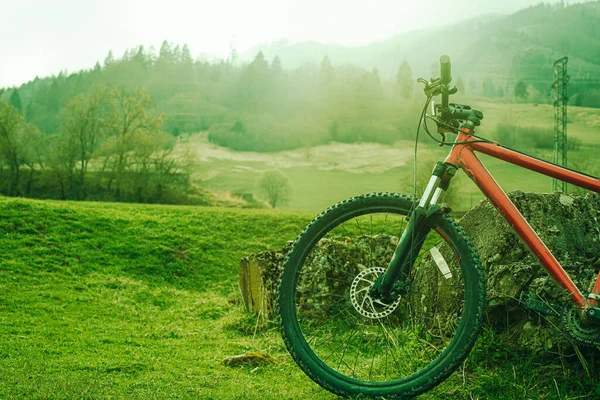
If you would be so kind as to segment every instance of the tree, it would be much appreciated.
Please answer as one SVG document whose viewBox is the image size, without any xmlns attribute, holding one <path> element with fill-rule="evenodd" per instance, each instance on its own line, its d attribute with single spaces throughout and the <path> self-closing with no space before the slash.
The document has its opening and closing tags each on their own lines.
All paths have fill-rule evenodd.
<svg viewBox="0 0 600 400">
<path fill-rule="evenodd" d="M 7 193 L 9 195 L 21 195 L 20 182 L 20 178 L 21 166 L 27 164 L 32 165 L 31 159 L 33 154 L 34 142 L 33 138 L 39 137 L 37 128 L 33 125 L 25 122 L 23 118 L 17 110 L 7 102 L 0 100 L 0 165 L 7 167 L 9 175 Z"/>
<path fill-rule="evenodd" d="M 163 63 L 171 63 L 173 60 L 173 52 L 171 46 L 171 44 L 165 40 L 162 44 L 160 49 L 159 52 L 158 62 Z"/>
<path fill-rule="evenodd" d="M 113 54 L 112 50 L 109 50 L 109 51 L 104 61 L 104 66 L 105 68 L 115 63 L 114 55 Z"/>
<path fill-rule="evenodd" d="M 22 105 L 21 98 L 19 92 L 19 90 L 15 88 L 12 92 L 9 101 L 12 106 L 20 113 L 22 113 Z"/>
<path fill-rule="evenodd" d="M 334 81 L 335 77 L 335 71 L 327 54 L 323 59 L 320 66 L 319 74 L 319 78 L 320 84 L 326 87 L 330 85 Z"/>
<path fill-rule="evenodd" d="M 133 49 L 131 53 L 131 60 L 133 61 L 140 67 L 144 70 L 146 70 L 150 67 L 151 63 L 151 62 L 148 57 L 144 48 L 145 47 L 141 45 L 136 48 L 138 49 Z"/>
<path fill-rule="evenodd" d="M 173 174 L 177 167 L 177 160 L 172 156 L 172 152 L 175 140 L 172 136 L 162 131 L 141 130 L 136 133 L 133 142 L 133 147 L 131 157 L 131 161 L 127 166 L 128 171 L 132 173 L 132 188 L 136 202 L 147 202 L 151 200 L 154 194 L 158 201 L 162 195 L 162 191 L 169 175 Z M 152 189 L 155 189 L 155 193 L 152 193 Z"/>
<path fill-rule="evenodd" d="M 528 96 L 528 88 L 526 83 L 521 79 L 516 83 L 514 91 L 515 93 L 515 97 L 520 98 L 524 100 L 526 100 Z"/>
<path fill-rule="evenodd" d="M 193 58 L 191 54 L 190 50 L 187 44 L 184 44 L 181 53 L 181 59 L 182 63 L 187 64 L 192 64 L 193 62 Z"/>
<path fill-rule="evenodd" d="M 23 121 L 21 128 L 24 133 L 22 138 L 23 142 L 22 148 L 21 163 L 29 168 L 24 194 L 31 196 L 33 189 L 34 177 L 36 172 L 36 168 L 38 167 L 43 169 L 44 163 L 47 157 L 46 148 L 46 138 L 35 125 Z"/>
<path fill-rule="evenodd" d="M 278 77 L 282 74 L 283 70 L 279 56 L 276 56 L 273 60 L 270 67 L 271 74 Z"/>
<path fill-rule="evenodd" d="M 152 134 L 160 131 L 163 121 L 163 114 L 158 112 L 153 108 L 151 99 L 147 92 L 142 89 L 132 92 L 122 88 L 111 87 L 108 91 L 108 102 L 106 116 L 106 129 L 110 139 L 104 143 L 105 159 L 105 168 L 109 165 L 112 172 L 108 182 L 107 188 L 110 192 L 113 181 L 115 185 L 115 196 L 117 201 L 121 200 L 125 172 L 128 165 L 130 156 L 135 147 L 135 136 L 143 133 Z"/>
<path fill-rule="evenodd" d="M 242 72 L 238 85 L 238 91 L 241 102 L 247 107 L 253 109 L 259 108 L 265 104 L 265 94 L 269 91 L 271 82 L 270 81 L 269 65 L 262 52 L 259 52 L 254 59 Z"/>
<path fill-rule="evenodd" d="M 414 86 L 414 82 L 412 76 L 412 71 L 409 65 L 405 59 L 401 64 L 398 70 L 396 78 L 397 88 L 398 92 L 404 99 L 408 99 L 412 97 Z"/>
<path fill-rule="evenodd" d="M 463 79 L 461 78 L 463 77 L 458 77 L 458 79 L 456 81 L 456 86 L 458 90 L 458 93 L 462 94 L 460 95 L 465 95 L 466 93 L 465 88 L 465 84 Z"/>
<path fill-rule="evenodd" d="M 88 198 L 88 189 L 86 179 L 89 162 L 95 156 L 101 141 L 106 133 L 105 119 L 107 87 L 94 87 L 89 93 L 75 96 L 67 105 L 63 114 L 62 137 L 63 157 L 68 160 L 65 165 L 69 178 L 75 173 L 75 169 L 78 168 L 80 198 L 84 199 Z"/>
<path fill-rule="evenodd" d="M 61 103 L 62 93 L 65 87 L 59 74 L 59 77 L 53 77 L 48 93 L 46 100 L 46 109 L 57 116 Z"/>
<path fill-rule="evenodd" d="M 492 98 L 492 97 L 496 97 L 497 94 L 495 86 L 491 80 L 491 79 L 487 78 L 483 81 L 482 86 L 482 91 L 484 96 Z"/>
<path fill-rule="evenodd" d="M 260 196 L 267 200 L 271 207 L 275 208 L 279 205 L 282 205 L 287 203 L 291 194 L 291 185 L 289 179 L 284 174 L 277 170 L 270 170 L 263 173 L 258 180 L 258 191 Z"/>
<path fill-rule="evenodd" d="M 381 101 L 384 98 L 382 85 L 378 70 L 375 68 L 370 72 L 364 72 L 357 83 L 357 92 L 354 97 L 356 102 L 355 103 L 357 107 L 357 115 L 361 115 L 374 117 L 380 110 Z"/>
</svg>

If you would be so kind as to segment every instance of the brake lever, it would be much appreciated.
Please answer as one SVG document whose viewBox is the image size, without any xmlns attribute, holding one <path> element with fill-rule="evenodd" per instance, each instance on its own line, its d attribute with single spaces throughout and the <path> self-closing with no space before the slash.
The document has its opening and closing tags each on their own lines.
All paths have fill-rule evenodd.
<svg viewBox="0 0 600 400">
<path fill-rule="evenodd" d="M 424 89 L 423 89 L 426 96 L 429 97 L 437 96 L 437 95 L 441 94 L 442 88 L 441 82 L 439 77 L 437 78 L 432 78 L 428 81 L 423 78 L 419 78 L 418 77 L 417 82 L 422 83 L 425 85 Z"/>
</svg>

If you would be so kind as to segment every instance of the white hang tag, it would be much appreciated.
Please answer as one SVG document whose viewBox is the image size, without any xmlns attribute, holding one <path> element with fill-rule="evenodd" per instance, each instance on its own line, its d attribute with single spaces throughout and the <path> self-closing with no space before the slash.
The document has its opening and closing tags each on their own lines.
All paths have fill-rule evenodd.
<svg viewBox="0 0 600 400">
<path fill-rule="evenodd" d="M 431 256 L 432 254 L 433 259 L 437 266 L 440 271 L 445 278 L 448 279 L 452 277 L 452 274 L 448 265 L 446 261 L 439 251 L 436 247 L 432 247 L 430 250 Z"/>
</svg>

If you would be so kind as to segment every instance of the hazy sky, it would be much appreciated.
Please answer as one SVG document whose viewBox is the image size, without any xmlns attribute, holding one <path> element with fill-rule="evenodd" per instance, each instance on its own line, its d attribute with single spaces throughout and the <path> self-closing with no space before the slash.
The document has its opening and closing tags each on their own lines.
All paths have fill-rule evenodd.
<svg viewBox="0 0 600 400">
<path fill-rule="evenodd" d="M 204 54 L 208 57 L 227 57 L 231 44 L 235 42 L 240 53 L 258 44 L 285 38 L 295 41 L 310 40 L 348 45 L 361 45 L 411 30 L 449 23 L 477 15 L 495 12 L 507 13 L 541 2 L 537 0 L 368 0 L 198 0 L 194 1 L 174 0 L 164 1 L 138 0 L 0 0 L 0 87 L 18 85 L 39 76 L 47 76 L 65 69 L 72 71 L 93 67 L 96 61 L 102 61 L 110 49 L 120 58 L 125 49 L 139 45 L 159 47 L 163 39 L 180 44 L 188 43 L 194 57 Z"/>
</svg>

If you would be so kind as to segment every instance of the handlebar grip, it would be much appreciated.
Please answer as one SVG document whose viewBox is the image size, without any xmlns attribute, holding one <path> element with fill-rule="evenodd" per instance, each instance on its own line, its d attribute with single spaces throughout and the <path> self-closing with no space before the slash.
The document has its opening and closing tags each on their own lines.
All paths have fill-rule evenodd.
<svg viewBox="0 0 600 400">
<path fill-rule="evenodd" d="M 451 65 L 449 56 L 443 54 L 440 58 L 440 77 L 441 83 L 446 85 L 450 83 L 452 79 L 451 74 Z"/>
</svg>

